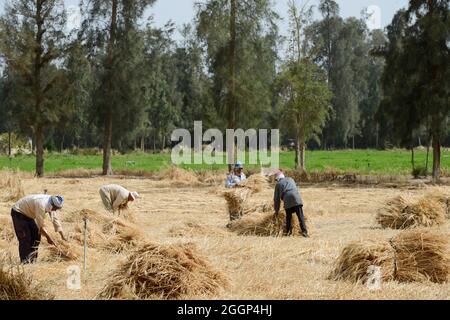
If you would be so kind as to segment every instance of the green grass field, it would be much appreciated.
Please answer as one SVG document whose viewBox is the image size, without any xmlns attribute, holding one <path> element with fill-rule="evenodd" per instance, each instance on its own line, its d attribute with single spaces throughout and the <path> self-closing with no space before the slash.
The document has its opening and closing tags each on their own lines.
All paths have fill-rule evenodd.
<svg viewBox="0 0 450 320">
<path fill-rule="evenodd" d="M 307 169 L 321 171 L 328 168 L 364 174 L 398 174 L 402 175 L 411 173 L 410 152 L 406 151 L 344 150 L 340 151 L 307 151 Z M 112 163 L 113 169 L 125 169 L 151 171 L 157 171 L 171 164 L 170 154 L 156 154 L 130 153 L 132 154 L 112 156 Z M 47 154 L 45 160 L 45 169 L 47 173 L 54 173 L 71 169 L 101 169 L 102 159 L 101 155 L 91 156 L 83 156 L 63 154 Z M 34 172 L 35 160 L 34 156 L 17 156 L 11 159 L 5 156 L 0 156 L 0 168 L 8 168 Z M 283 152 L 280 156 L 280 167 L 286 169 L 292 169 L 294 165 L 294 152 Z M 450 172 L 450 153 L 448 149 L 442 151 L 442 167 L 445 172 Z M 225 168 L 225 165 L 183 165 L 183 167 L 199 170 L 204 169 L 216 169 Z M 424 166 L 426 155 L 425 151 L 416 151 L 416 165 Z M 134 161 L 135 165 L 127 166 L 127 161 Z M 430 155 L 430 168 L 432 159 Z"/>
</svg>

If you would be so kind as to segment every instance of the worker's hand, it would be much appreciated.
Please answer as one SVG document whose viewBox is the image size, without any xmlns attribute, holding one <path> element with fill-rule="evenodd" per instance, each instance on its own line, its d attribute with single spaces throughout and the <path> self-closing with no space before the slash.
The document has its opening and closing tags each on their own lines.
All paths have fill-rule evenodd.
<svg viewBox="0 0 450 320">
<path fill-rule="evenodd" d="M 68 242 L 68 240 L 63 232 L 60 232 L 61 239 L 64 241 Z"/>
<path fill-rule="evenodd" d="M 47 242 L 51 245 L 56 246 L 56 244 L 50 236 L 47 236 Z"/>
</svg>

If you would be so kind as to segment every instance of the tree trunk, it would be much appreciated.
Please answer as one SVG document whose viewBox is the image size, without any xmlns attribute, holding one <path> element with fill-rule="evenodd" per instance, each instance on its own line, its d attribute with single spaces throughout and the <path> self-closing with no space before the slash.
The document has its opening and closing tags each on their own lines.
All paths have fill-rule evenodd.
<svg viewBox="0 0 450 320">
<path fill-rule="evenodd" d="M 433 143 L 433 182 L 435 183 L 439 182 L 440 178 L 441 164 L 441 146 L 440 139 L 438 135 L 434 135 L 433 138 L 432 145 Z"/>
<path fill-rule="evenodd" d="M 295 169 L 298 170 L 301 168 L 300 161 L 300 156 L 301 158 L 300 152 L 300 140 L 297 136 L 295 143 Z"/>
<path fill-rule="evenodd" d="M 43 130 L 41 126 L 37 126 L 35 135 L 36 137 L 36 176 L 39 177 L 43 177 L 44 175 L 44 137 Z"/>
<path fill-rule="evenodd" d="M 425 169 L 428 176 L 429 163 L 429 161 L 430 147 L 431 141 L 430 140 L 432 139 L 428 139 L 427 143 L 427 147 L 426 160 Z"/>
<path fill-rule="evenodd" d="M 142 152 L 145 152 L 145 138 L 143 137 L 141 137 L 140 145 L 141 145 L 140 147 Z"/>
<path fill-rule="evenodd" d="M 305 139 L 300 139 L 300 144 L 299 148 L 300 156 L 300 168 L 304 173 L 306 170 L 306 144 L 304 140 Z"/>
<path fill-rule="evenodd" d="M 112 4 L 111 19 L 109 29 L 108 54 L 107 60 L 106 67 L 109 73 L 107 81 L 107 94 L 112 96 L 113 87 L 112 82 L 117 80 L 112 78 L 112 73 L 114 68 L 113 64 L 114 64 L 113 56 L 114 52 L 114 47 L 116 39 L 117 20 L 118 0 L 112 0 Z M 105 108 L 108 108 L 106 117 L 105 118 L 104 129 L 103 152 L 103 175 L 112 175 L 111 160 L 112 129 L 113 123 L 113 117 L 111 108 L 108 104 Z"/>
<path fill-rule="evenodd" d="M 103 151 L 103 170 L 102 174 L 105 175 L 112 175 L 111 160 L 111 156 L 112 134 L 112 115 L 111 110 L 105 118 L 104 129 Z"/>
<path fill-rule="evenodd" d="M 231 9 L 230 16 L 230 33 L 229 56 L 229 68 L 228 91 L 227 113 L 228 121 L 228 129 L 235 129 L 236 125 L 236 97 L 235 92 L 236 82 L 235 84 L 236 76 L 236 30 L 237 8 L 237 0 L 230 0 L 230 5 Z M 234 139 L 233 141 L 233 148 L 230 148 L 230 158 L 234 163 L 235 161 Z M 228 164 L 229 171 L 233 170 L 232 169 L 232 164 Z"/>
<path fill-rule="evenodd" d="M 12 141 L 11 141 L 12 139 L 12 134 L 10 128 L 8 131 L 8 156 L 11 157 L 12 155 L 12 145 L 11 147 Z"/>
<path fill-rule="evenodd" d="M 411 161 L 412 169 L 414 172 L 415 168 L 415 157 L 414 148 L 411 144 Z"/>
</svg>

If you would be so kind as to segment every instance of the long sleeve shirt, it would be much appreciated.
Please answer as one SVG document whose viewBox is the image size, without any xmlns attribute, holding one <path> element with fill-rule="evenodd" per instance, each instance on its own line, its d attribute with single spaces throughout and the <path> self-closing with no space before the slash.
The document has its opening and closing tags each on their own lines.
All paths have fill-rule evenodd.
<svg viewBox="0 0 450 320">
<path fill-rule="evenodd" d="M 226 186 L 227 188 L 231 188 L 242 182 L 246 180 L 246 176 L 243 172 L 240 176 L 233 174 L 235 173 L 232 173 L 228 175 L 226 182 Z"/>
<path fill-rule="evenodd" d="M 39 228 L 45 227 L 45 220 L 47 212 L 53 225 L 56 232 L 61 232 L 63 231 L 61 223 L 57 216 L 56 212 L 51 211 L 52 207 L 50 199 L 52 197 L 48 195 L 31 195 L 23 198 L 14 204 L 13 210 L 22 214 L 31 219 L 34 219 Z"/>
<path fill-rule="evenodd" d="M 285 209 L 289 209 L 303 204 L 303 202 L 295 182 L 292 178 L 283 178 L 278 181 L 275 187 L 274 198 L 274 206 L 275 212 L 279 212 L 281 203 L 281 199 L 284 203 Z"/>
<path fill-rule="evenodd" d="M 119 185 L 113 184 L 111 185 L 106 185 L 101 188 L 106 194 L 109 194 L 109 197 L 111 202 L 111 206 L 113 210 L 117 210 L 120 206 L 125 204 L 128 203 L 128 199 L 130 194 L 130 191 Z"/>
</svg>

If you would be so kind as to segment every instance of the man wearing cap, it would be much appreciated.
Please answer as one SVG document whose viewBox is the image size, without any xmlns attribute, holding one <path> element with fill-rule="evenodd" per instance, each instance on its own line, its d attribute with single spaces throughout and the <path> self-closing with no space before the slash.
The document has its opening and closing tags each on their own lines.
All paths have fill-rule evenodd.
<svg viewBox="0 0 450 320">
<path fill-rule="evenodd" d="M 37 260 L 39 246 L 41 238 L 41 234 L 45 236 L 49 244 L 54 245 L 56 244 L 45 228 L 45 219 L 48 214 L 56 232 L 60 234 L 61 238 L 65 241 L 67 240 L 63 232 L 62 226 L 56 214 L 56 211 L 62 209 L 64 200 L 62 196 L 38 195 L 30 195 L 21 199 L 12 207 L 11 214 L 16 235 L 19 242 L 19 254 L 21 263 L 33 263 Z"/>
<path fill-rule="evenodd" d="M 239 187 L 240 183 L 246 180 L 246 176 L 243 172 L 244 167 L 242 163 L 238 161 L 234 166 L 233 170 L 228 176 L 226 182 L 226 187 L 229 188 L 234 188 Z"/>
<path fill-rule="evenodd" d="M 275 214 L 278 215 L 280 210 L 281 199 L 284 203 L 284 207 L 286 212 L 286 235 L 292 235 L 292 215 L 295 213 L 298 217 L 303 236 L 306 238 L 308 237 L 308 233 L 305 222 L 303 210 L 303 202 L 295 182 L 292 178 L 286 178 L 282 171 L 278 170 L 275 174 L 275 176 L 277 183 L 275 187 L 274 198 L 274 202 Z"/>
<path fill-rule="evenodd" d="M 138 193 L 129 191 L 125 188 L 119 185 L 112 184 L 110 185 L 106 185 L 101 187 L 99 191 L 101 199 L 106 209 L 114 213 L 118 210 L 120 215 L 120 211 L 127 208 L 129 203 L 134 201 L 140 197 Z"/>
</svg>

